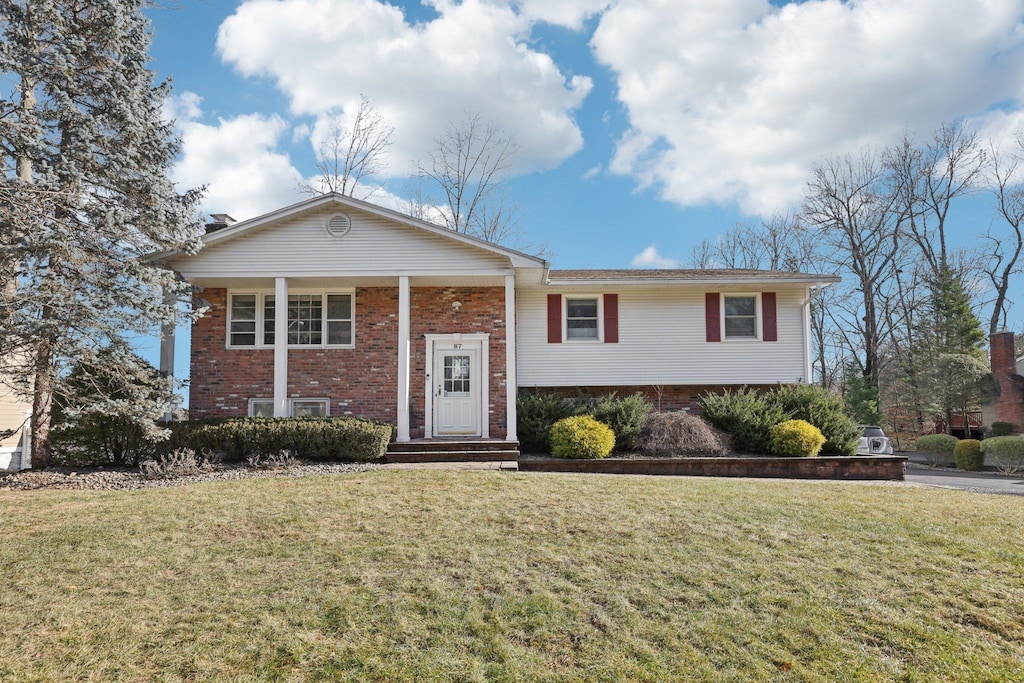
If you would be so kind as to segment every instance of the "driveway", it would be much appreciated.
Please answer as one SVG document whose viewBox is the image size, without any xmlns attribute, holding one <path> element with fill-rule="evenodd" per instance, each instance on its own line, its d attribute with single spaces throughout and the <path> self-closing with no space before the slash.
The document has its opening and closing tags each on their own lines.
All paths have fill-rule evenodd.
<svg viewBox="0 0 1024 683">
<path fill-rule="evenodd" d="M 1009 476 L 993 472 L 964 472 L 916 466 L 908 462 L 905 477 L 906 481 L 922 485 L 943 488 L 949 488 L 981 493 L 990 493 L 1020 495 L 1024 495 L 1024 476 Z"/>
</svg>

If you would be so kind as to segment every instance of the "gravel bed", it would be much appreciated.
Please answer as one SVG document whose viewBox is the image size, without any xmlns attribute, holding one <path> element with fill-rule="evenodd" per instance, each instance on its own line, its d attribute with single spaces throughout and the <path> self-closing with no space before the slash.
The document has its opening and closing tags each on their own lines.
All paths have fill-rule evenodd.
<svg viewBox="0 0 1024 683">
<path fill-rule="evenodd" d="M 221 465 L 200 474 L 164 479 L 147 479 L 137 470 L 120 469 L 50 468 L 39 471 L 26 471 L 0 477 L 0 490 L 70 489 L 75 490 L 132 490 L 180 486 L 207 482 L 276 477 L 300 477 L 363 472 L 377 469 L 378 465 L 366 463 L 310 463 L 282 469 L 251 469 L 240 463 Z"/>
</svg>

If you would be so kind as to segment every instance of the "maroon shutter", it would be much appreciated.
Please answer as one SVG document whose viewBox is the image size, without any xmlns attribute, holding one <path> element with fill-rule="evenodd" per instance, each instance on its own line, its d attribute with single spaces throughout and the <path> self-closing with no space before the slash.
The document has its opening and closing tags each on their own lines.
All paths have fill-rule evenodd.
<svg viewBox="0 0 1024 683">
<path fill-rule="evenodd" d="M 776 293 L 772 292 L 763 292 L 761 296 L 762 302 L 762 309 L 763 329 L 762 340 L 768 342 L 777 342 L 777 314 Z"/>
<path fill-rule="evenodd" d="M 706 341 L 711 342 L 721 342 L 720 297 L 720 293 L 706 293 L 705 297 L 706 315 Z"/>
<path fill-rule="evenodd" d="M 618 332 L 618 295 L 605 293 L 604 296 L 604 343 L 618 343 L 619 339 Z"/>
<path fill-rule="evenodd" d="M 557 294 L 549 294 L 547 300 L 548 343 L 561 343 L 562 321 L 562 308 L 561 295 Z"/>
</svg>

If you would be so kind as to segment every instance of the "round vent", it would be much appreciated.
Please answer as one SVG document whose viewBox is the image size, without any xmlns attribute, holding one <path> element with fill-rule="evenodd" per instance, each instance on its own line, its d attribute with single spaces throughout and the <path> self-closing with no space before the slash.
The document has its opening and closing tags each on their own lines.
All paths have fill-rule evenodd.
<svg viewBox="0 0 1024 683">
<path fill-rule="evenodd" d="M 341 213 L 337 213 L 329 216 L 326 222 L 326 229 L 329 235 L 340 238 L 346 235 L 351 230 L 351 219 L 347 214 Z"/>
</svg>

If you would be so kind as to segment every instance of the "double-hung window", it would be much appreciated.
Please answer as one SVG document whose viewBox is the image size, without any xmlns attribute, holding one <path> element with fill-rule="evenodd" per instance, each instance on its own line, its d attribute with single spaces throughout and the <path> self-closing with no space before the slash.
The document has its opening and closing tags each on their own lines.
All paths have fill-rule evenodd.
<svg viewBox="0 0 1024 683">
<path fill-rule="evenodd" d="M 287 344 L 293 347 L 352 347 L 354 336 L 354 294 L 350 292 L 289 293 L 287 301 Z M 230 294 L 228 329 L 228 346 L 233 347 L 268 347 L 274 345 L 276 337 L 276 314 L 278 302 L 273 294 L 249 293 Z"/>
<path fill-rule="evenodd" d="M 724 330 L 726 339 L 757 339 L 757 297 L 752 295 L 733 296 L 724 295 Z"/>
<path fill-rule="evenodd" d="M 581 339 L 588 339 L 595 340 L 599 339 L 599 310 L 597 297 L 566 297 L 566 340 Z"/>
</svg>

